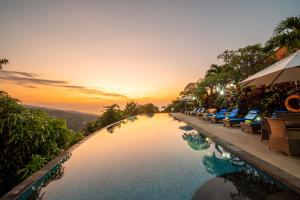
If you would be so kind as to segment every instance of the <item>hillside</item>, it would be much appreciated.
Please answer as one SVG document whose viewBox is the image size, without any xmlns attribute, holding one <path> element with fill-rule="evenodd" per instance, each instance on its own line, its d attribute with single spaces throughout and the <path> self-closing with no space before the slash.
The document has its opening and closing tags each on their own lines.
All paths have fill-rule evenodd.
<svg viewBox="0 0 300 200">
<path fill-rule="evenodd" d="M 97 119 L 97 115 L 86 113 L 79 112 L 75 111 L 71 111 L 61 110 L 49 108 L 33 106 L 29 105 L 25 105 L 25 107 L 33 109 L 38 109 L 42 110 L 48 114 L 49 116 L 59 118 L 65 119 L 67 123 L 67 127 L 75 131 L 79 131 L 83 129 L 86 125 L 88 123 Z"/>
</svg>

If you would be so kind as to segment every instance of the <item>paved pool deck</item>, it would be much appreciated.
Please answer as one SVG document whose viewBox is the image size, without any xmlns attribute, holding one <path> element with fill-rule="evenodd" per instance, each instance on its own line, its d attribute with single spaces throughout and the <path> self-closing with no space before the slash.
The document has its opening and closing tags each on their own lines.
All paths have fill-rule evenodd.
<svg viewBox="0 0 300 200">
<path fill-rule="evenodd" d="M 258 167 L 270 175 L 278 179 L 299 192 L 300 192 L 300 156 L 292 157 L 287 156 L 287 155 L 275 150 L 269 150 L 267 141 L 261 142 L 260 135 L 255 134 L 255 135 L 243 132 L 241 130 L 239 127 L 224 127 L 222 123 L 218 123 L 218 124 L 207 121 L 194 116 L 190 116 L 182 113 L 171 113 L 175 118 L 186 123 L 205 135 L 209 137 L 222 145 L 226 146 L 226 148 L 252 164 Z"/>
</svg>

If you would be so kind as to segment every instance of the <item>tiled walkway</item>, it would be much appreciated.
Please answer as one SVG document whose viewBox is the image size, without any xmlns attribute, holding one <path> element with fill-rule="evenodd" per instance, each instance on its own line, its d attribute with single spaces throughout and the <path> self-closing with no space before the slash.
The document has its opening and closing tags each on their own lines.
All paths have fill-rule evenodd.
<svg viewBox="0 0 300 200">
<path fill-rule="evenodd" d="M 275 166 L 275 171 L 277 167 L 287 173 L 283 173 L 283 176 L 288 175 L 292 175 L 293 181 L 296 185 L 300 185 L 300 156 L 294 157 L 290 157 L 278 151 L 274 150 L 268 150 L 268 142 L 261 142 L 260 135 L 254 135 L 243 132 L 237 127 L 232 128 L 228 127 L 225 127 L 221 124 L 215 124 L 208 121 L 203 120 L 196 117 L 190 116 L 180 113 L 173 113 L 174 117 L 190 125 L 204 133 L 210 136 L 214 136 L 239 148 L 246 152 L 249 156 L 252 155 L 257 158 L 262 160 L 271 165 Z M 275 174 L 278 172 L 272 172 Z"/>
</svg>

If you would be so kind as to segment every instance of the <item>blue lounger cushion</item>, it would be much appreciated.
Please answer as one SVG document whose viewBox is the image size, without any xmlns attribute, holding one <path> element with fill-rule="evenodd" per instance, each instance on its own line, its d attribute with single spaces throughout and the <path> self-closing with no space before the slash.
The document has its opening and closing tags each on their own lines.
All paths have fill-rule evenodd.
<svg viewBox="0 0 300 200">
<path fill-rule="evenodd" d="M 229 115 L 216 115 L 215 118 L 218 119 L 232 118 L 236 117 L 239 111 L 238 109 L 233 109 L 230 113 Z"/>
<path fill-rule="evenodd" d="M 215 114 L 208 114 L 205 116 L 209 117 L 215 115 L 224 115 L 227 111 L 227 109 L 221 109 L 220 111 Z"/>
<path fill-rule="evenodd" d="M 256 120 L 254 119 L 258 116 L 259 112 L 258 110 L 250 110 L 247 115 L 243 118 L 230 118 L 229 120 L 233 122 L 242 122 L 246 120 Z"/>
</svg>

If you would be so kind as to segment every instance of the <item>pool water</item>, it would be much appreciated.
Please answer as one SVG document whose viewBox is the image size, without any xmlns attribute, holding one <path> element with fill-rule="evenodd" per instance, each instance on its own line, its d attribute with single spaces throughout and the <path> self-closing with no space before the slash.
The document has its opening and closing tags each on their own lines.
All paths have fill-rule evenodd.
<svg viewBox="0 0 300 200">
<path fill-rule="evenodd" d="M 140 116 L 131 118 L 108 129 L 100 131 L 73 151 L 71 157 L 62 164 L 58 178 L 54 178 L 34 194 L 34 198 L 51 199 L 64 199 L 68 200 L 85 199 L 176 199 L 184 200 L 189 199 L 265 199 L 271 196 L 282 195 L 292 199 L 297 195 L 267 176 L 201 134 L 166 114 L 157 114 L 152 116 Z"/>
</svg>

